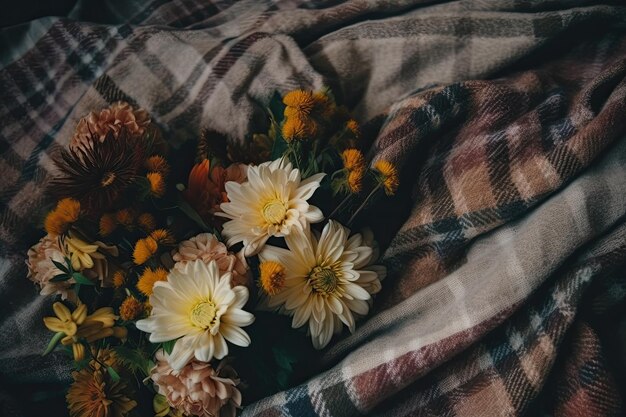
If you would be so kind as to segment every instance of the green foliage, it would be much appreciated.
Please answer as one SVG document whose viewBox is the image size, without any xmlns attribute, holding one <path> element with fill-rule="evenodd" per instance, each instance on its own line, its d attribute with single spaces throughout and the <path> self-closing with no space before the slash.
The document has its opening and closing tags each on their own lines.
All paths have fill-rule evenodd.
<svg viewBox="0 0 626 417">
<path fill-rule="evenodd" d="M 62 338 L 65 337 L 65 333 L 61 332 L 57 332 L 51 339 L 46 349 L 45 350 L 42 354 L 42 356 L 44 356 L 50 353 L 57 345 Z"/>
<path fill-rule="evenodd" d="M 123 364 L 132 372 L 136 374 L 141 373 L 147 376 L 152 368 L 152 362 L 145 353 L 140 349 L 132 349 L 122 345 L 123 346 L 117 346 L 113 348 L 119 361 Z"/>
<path fill-rule="evenodd" d="M 190 219 L 194 222 L 204 231 L 211 231 L 211 229 L 204 221 L 194 208 L 185 201 L 181 199 L 177 202 L 178 208 Z"/>
<path fill-rule="evenodd" d="M 110 375 L 111 379 L 113 382 L 117 382 L 120 380 L 120 376 L 119 375 L 111 366 L 107 366 L 106 368 L 109 375 Z"/>
<path fill-rule="evenodd" d="M 270 131 L 273 133 L 274 139 L 271 155 L 271 160 L 277 159 L 283 156 L 288 150 L 288 144 L 282 136 L 281 124 L 284 118 L 284 112 L 285 106 L 280 95 L 276 91 L 271 99 L 267 109 L 269 115 L 271 126 Z"/>
<path fill-rule="evenodd" d="M 176 342 L 176 340 L 170 340 L 172 341 L 163 342 L 162 345 L 163 350 L 169 355 L 172 351 Z"/>
</svg>

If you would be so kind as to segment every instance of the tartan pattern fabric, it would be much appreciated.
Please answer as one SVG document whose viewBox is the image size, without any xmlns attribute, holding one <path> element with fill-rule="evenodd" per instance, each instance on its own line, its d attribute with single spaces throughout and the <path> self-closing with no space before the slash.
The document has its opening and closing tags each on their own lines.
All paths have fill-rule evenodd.
<svg viewBox="0 0 626 417">
<path fill-rule="evenodd" d="M 240 143 L 263 122 L 263 105 L 273 91 L 329 86 L 363 123 L 371 160 L 390 159 L 401 169 L 401 190 L 383 218 L 371 223 L 387 249 L 383 257 L 390 271 L 373 315 L 352 335 L 337 341 L 324 354 L 320 366 L 328 371 L 300 386 L 268 398 L 244 410 L 246 415 L 518 415 L 535 411 L 550 415 L 576 415 L 578 403 L 593 416 L 621 412 L 622 403 L 595 329 L 576 320 L 577 307 L 585 304 L 585 288 L 614 275 L 617 287 L 606 287 L 600 298 L 622 293 L 615 265 L 624 265 L 622 221 L 626 212 L 624 167 L 626 115 L 626 9 L 610 2 L 562 1 L 427 2 L 418 0 L 386 1 L 236 1 L 155 0 L 140 2 L 110 0 L 95 11 L 87 0 L 79 3 L 67 18 L 44 18 L 1 33 L 0 69 L 0 220 L 0 374 L 16 382 L 55 382 L 69 379 L 65 357 L 39 357 L 48 336 L 40 321 L 51 302 L 39 296 L 25 277 L 24 252 L 39 238 L 38 222 L 50 201 L 44 190 L 53 173 L 50 155 L 66 144 L 80 116 L 119 99 L 147 109 L 173 145 L 196 137 L 201 127 L 214 128 Z M 553 362 L 571 378 L 559 379 L 549 374 Z M 571 356 L 560 361 L 561 341 L 571 344 Z M 551 398 L 542 391 L 546 380 L 555 391 Z M 574 328 L 577 336 L 565 337 L 568 328 Z"/>
</svg>

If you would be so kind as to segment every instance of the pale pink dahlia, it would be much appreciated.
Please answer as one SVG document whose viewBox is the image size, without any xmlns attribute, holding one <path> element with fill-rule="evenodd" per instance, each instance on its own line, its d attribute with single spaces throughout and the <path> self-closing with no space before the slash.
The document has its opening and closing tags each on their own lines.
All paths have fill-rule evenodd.
<svg viewBox="0 0 626 417">
<path fill-rule="evenodd" d="M 49 295 L 60 294 L 64 300 L 75 293 L 69 290 L 73 280 L 61 282 L 49 282 L 54 276 L 63 273 L 53 264 L 52 260 L 61 264 L 65 264 L 63 249 L 59 246 L 59 238 L 46 235 L 36 244 L 28 250 L 28 258 L 26 262 L 28 269 L 28 278 L 40 286 L 41 290 L 41 295 Z"/>
<path fill-rule="evenodd" d="M 241 406 L 241 394 L 237 387 L 239 380 L 233 368 L 222 363 L 214 370 L 209 363 L 194 360 L 187 364 L 179 371 L 175 371 L 170 367 L 167 354 L 161 350 L 156 353 L 156 365 L 151 372 L 151 378 L 157 389 L 158 393 L 166 397 L 170 406 L 190 416 L 215 417 L 235 417 L 237 408 Z"/>
<path fill-rule="evenodd" d="M 123 128 L 132 136 L 138 136 L 144 133 L 150 122 L 149 114 L 144 109 L 135 109 L 129 104 L 125 102 L 119 101 L 104 109 L 97 113 L 92 111 L 78 122 L 75 133 L 70 142 L 69 147 L 73 150 L 90 147 L 92 135 L 96 137 L 102 142 L 110 131 L 116 139 L 119 135 Z"/>
<path fill-rule="evenodd" d="M 250 270 L 244 257 L 241 252 L 237 253 L 229 252 L 224 243 L 220 242 L 215 235 L 208 233 L 202 233 L 187 240 L 181 242 L 173 252 L 172 257 L 175 262 L 174 268 L 183 271 L 187 263 L 200 259 L 206 264 L 215 259 L 221 275 L 227 272 L 232 272 L 231 284 L 233 287 L 238 285 L 249 286 L 252 279 Z"/>
</svg>

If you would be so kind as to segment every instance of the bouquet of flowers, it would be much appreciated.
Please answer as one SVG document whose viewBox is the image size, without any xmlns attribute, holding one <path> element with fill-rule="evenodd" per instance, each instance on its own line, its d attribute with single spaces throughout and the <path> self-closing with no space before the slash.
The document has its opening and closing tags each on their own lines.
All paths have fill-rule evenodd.
<svg viewBox="0 0 626 417">
<path fill-rule="evenodd" d="M 42 320 L 52 334 L 44 355 L 56 350 L 67 353 L 75 368 L 66 397 L 70 415 L 79 417 L 140 415 L 173 416 L 234 416 L 242 406 L 242 392 L 248 402 L 285 388 L 307 375 L 310 358 L 346 328 L 352 333 L 359 319 L 368 314 L 386 272 L 378 263 L 378 247 L 370 230 L 351 230 L 363 212 L 374 209 L 376 200 L 395 193 L 399 179 L 394 165 L 380 159 L 369 168 L 361 151 L 359 126 L 327 89 L 318 92 L 295 90 L 281 97 L 276 93 L 267 108 L 269 131 L 251 136 L 245 146 L 229 145 L 223 135 L 207 131 L 178 149 L 171 149 L 147 113 L 122 101 L 81 118 L 66 150 L 62 149 L 54 159 L 58 173 L 49 187 L 57 202 L 44 219 L 45 236 L 28 251 L 29 278 L 39 286 L 42 295 L 56 297 L 52 315 Z"/>
</svg>

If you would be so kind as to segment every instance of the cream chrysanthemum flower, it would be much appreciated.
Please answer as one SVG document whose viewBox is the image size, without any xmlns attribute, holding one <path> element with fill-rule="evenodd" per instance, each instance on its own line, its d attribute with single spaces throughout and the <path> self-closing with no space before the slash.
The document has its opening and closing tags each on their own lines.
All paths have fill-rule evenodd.
<svg viewBox="0 0 626 417">
<path fill-rule="evenodd" d="M 274 295 L 268 295 L 267 303 L 270 308 L 282 307 L 281 311 L 293 315 L 292 328 L 299 328 L 308 322 L 314 348 L 321 349 L 328 344 L 333 334 L 340 331 L 343 323 L 353 332 L 355 327 L 354 313 L 364 316 L 369 310 L 369 301 L 372 294 L 380 291 L 380 281 L 385 275 L 384 267 L 371 265 L 375 252 L 371 246 L 363 243 L 368 239 L 357 233 L 348 239 L 349 230 L 340 224 L 331 220 L 324 228 L 319 240 L 311 234 L 294 234 L 286 237 L 289 250 L 267 245 L 259 254 L 260 261 L 273 261 L 282 264 L 285 270 L 284 285 L 281 291 Z"/>
<path fill-rule="evenodd" d="M 244 243 L 244 256 L 256 255 L 270 236 L 283 237 L 290 235 L 293 231 L 302 232 L 308 229 L 309 224 L 321 221 L 323 217 L 321 210 L 314 206 L 309 205 L 307 201 L 319 186 L 324 174 L 316 174 L 302 181 L 299 170 L 283 159 L 248 167 L 248 181 L 244 183 L 227 182 L 225 188 L 230 202 L 222 203 L 220 207 L 223 212 L 216 214 L 231 219 L 224 224 L 223 232 L 229 246 L 240 242 Z"/>
<path fill-rule="evenodd" d="M 220 277 L 218 266 L 213 260 L 207 265 L 201 260 L 196 260 L 187 264 L 183 270 L 175 269 L 171 270 L 166 281 L 156 282 L 149 300 L 152 310 L 150 317 L 136 322 L 137 329 L 151 334 L 149 338 L 151 342 L 156 343 L 178 339 L 169 357 L 171 367 L 176 370 L 180 370 L 194 357 L 200 361 L 207 362 L 214 358 L 221 359 L 227 355 L 228 351 L 226 340 L 238 346 L 249 346 L 251 337 L 240 328 L 254 323 L 254 315 L 241 309 L 250 297 L 247 288 L 242 286 L 230 287 L 231 273 L 226 273 Z"/>
</svg>

